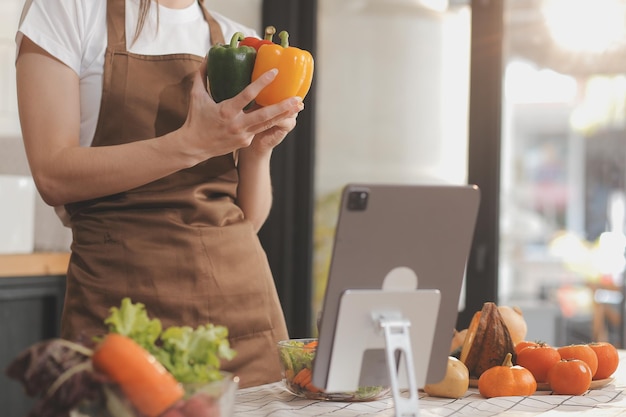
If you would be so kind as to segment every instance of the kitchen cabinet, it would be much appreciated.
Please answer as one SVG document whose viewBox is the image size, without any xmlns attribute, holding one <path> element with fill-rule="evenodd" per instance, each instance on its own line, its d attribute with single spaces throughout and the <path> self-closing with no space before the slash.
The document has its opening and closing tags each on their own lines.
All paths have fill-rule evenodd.
<svg viewBox="0 0 626 417">
<path fill-rule="evenodd" d="M 20 384 L 6 377 L 5 370 L 10 361 L 18 355 L 22 350 L 39 341 L 59 336 L 61 314 L 65 289 L 65 273 L 70 254 L 62 253 L 42 254 L 4 255 L 0 256 L 0 369 L 0 402 L 3 410 L 2 415 L 8 417 L 24 417 L 33 404 L 33 400 L 25 395 Z"/>
</svg>

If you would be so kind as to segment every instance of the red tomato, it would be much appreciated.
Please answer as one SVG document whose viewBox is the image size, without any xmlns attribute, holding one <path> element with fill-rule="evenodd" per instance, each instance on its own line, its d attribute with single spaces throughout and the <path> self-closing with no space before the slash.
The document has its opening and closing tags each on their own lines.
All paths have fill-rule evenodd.
<svg viewBox="0 0 626 417">
<path fill-rule="evenodd" d="M 578 359 L 562 359 L 551 368 L 548 374 L 548 382 L 553 393 L 567 395 L 582 395 L 589 389 L 592 379 L 592 373 L 590 368 L 586 362 Z"/>
<path fill-rule="evenodd" d="M 590 368 L 592 373 L 592 377 L 596 374 L 598 367 L 598 358 L 594 350 L 587 344 L 574 344 L 570 345 L 557 348 L 558 351 L 562 359 L 578 359 L 582 360 L 588 364 Z"/>
<path fill-rule="evenodd" d="M 553 366 L 562 359 L 557 349 L 544 343 L 540 343 L 533 346 L 529 346 L 521 350 L 517 355 L 516 363 L 521 366 L 529 370 L 535 378 L 537 382 L 547 382 L 548 373 Z"/>
<path fill-rule="evenodd" d="M 596 380 L 608 378 L 615 372 L 619 364 L 619 355 L 617 349 L 611 344 L 607 342 L 597 342 L 588 344 L 596 353 L 598 360 L 598 366 L 597 371 L 593 377 Z"/>
<path fill-rule="evenodd" d="M 514 348 L 516 354 L 519 354 L 520 351 L 528 347 L 532 346 L 536 346 L 540 343 L 532 341 L 521 341 L 516 344 Z"/>
</svg>

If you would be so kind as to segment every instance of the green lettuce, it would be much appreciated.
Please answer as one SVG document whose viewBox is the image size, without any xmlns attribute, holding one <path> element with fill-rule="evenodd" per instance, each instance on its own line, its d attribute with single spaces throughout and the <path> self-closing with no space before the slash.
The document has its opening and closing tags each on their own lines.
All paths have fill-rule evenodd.
<svg viewBox="0 0 626 417">
<path fill-rule="evenodd" d="M 111 307 L 109 316 L 103 322 L 108 326 L 109 332 L 122 334 L 132 339 L 152 354 L 156 347 L 156 343 L 162 331 L 162 326 L 160 320 L 156 319 L 150 319 L 143 303 L 138 303 L 133 304 L 129 298 L 124 298 L 121 302 L 120 307 Z"/>
<path fill-rule="evenodd" d="M 109 331 L 122 334 L 132 339 L 153 355 L 179 382 L 188 383 L 203 383 L 218 380 L 222 378 L 220 370 L 222 360 L 231 360 L 237 353 L 230 347 L 227 328 L 209 323 L 201 325 L 194 329 L 188 326 L 174 326 L 163 329 L 159 319 L 151 319 L 142 303 L 132 303 L 129 298 L 123 298 L 120 308 L 114 307 L 110 309 L 111 315 L 104 320 L 109 327 Z"/>
<path fill-rule="evenodd" d="M 206 382 L 220 379 L 220 370 L 221 359 L 231 360 L 235 355 L 235 351 L 231 349 L 228 340 L 228 332 L 226 327 L 209 324 L 198 326 L 195 330 L 188 326 L 178 327 L 174 326 L 167 329 L 161 334 L 162 347 L 156 354 L 157 359 L 181 382 Z"/>
</svg>

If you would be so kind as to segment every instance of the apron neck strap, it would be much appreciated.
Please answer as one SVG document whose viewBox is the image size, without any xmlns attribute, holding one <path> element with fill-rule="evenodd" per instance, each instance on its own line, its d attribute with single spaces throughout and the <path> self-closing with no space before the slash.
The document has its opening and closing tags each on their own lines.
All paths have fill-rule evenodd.
<svg viewBox="0 0 626 417">
<path fill-rule="evenodd" d="M 209 23 L 210 37 L 211 45 L 221 44 L 225 44 L 225 39 L 224 41 L 223 33 L 219 24 L 215 19 L 208 11 L 204 4 L 204 0 L 198 0 L 200 6 L 203 12 L 205 19 Z"/>
<path fill-rule="evenodd" d="M 115 47 L 116 50 L 121 48 L 126 49 L 125 30 L 125 0 L 107 0 L 107 35 L 109 47 Z"/>
</svg>

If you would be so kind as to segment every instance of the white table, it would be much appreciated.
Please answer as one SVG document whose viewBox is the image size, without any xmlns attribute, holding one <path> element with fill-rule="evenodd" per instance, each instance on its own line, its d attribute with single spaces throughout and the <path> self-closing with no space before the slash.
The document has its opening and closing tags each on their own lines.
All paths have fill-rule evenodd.
<svg viewBox="0 0 626 417">
<path fill-rule="evenodd" d="M 626 416 L 626 351 L 620 351 L 620 366 L 614 375 L 615 380 L 610 384 L 600 389 L 592 390 L 581 396 L 552 395 L 549 391 L 539 391 L 530 397 L 503 397 L 488 399 L 483 398 L 475 388 L 471 388 L 462 399 L 449 399 L 430 397 L 423 392 L 419 394 L 420 417 L 444 416 L 449 417 L 465 416 L 472 417 L 488 417 L 492 416 L 521 417 L 539 416 L 544 417 L 564 417 L 597 416 L 607 417 Z M 281 382 L 257 387 L 242 389 L 237 393 L 234 417 L 319 417 L 394 416 L 393 401 L 391 397 L 372 402 L 352 403 L 331 402 L 307 400 L 295 396 L 286 391 Z"/>
</svg>

